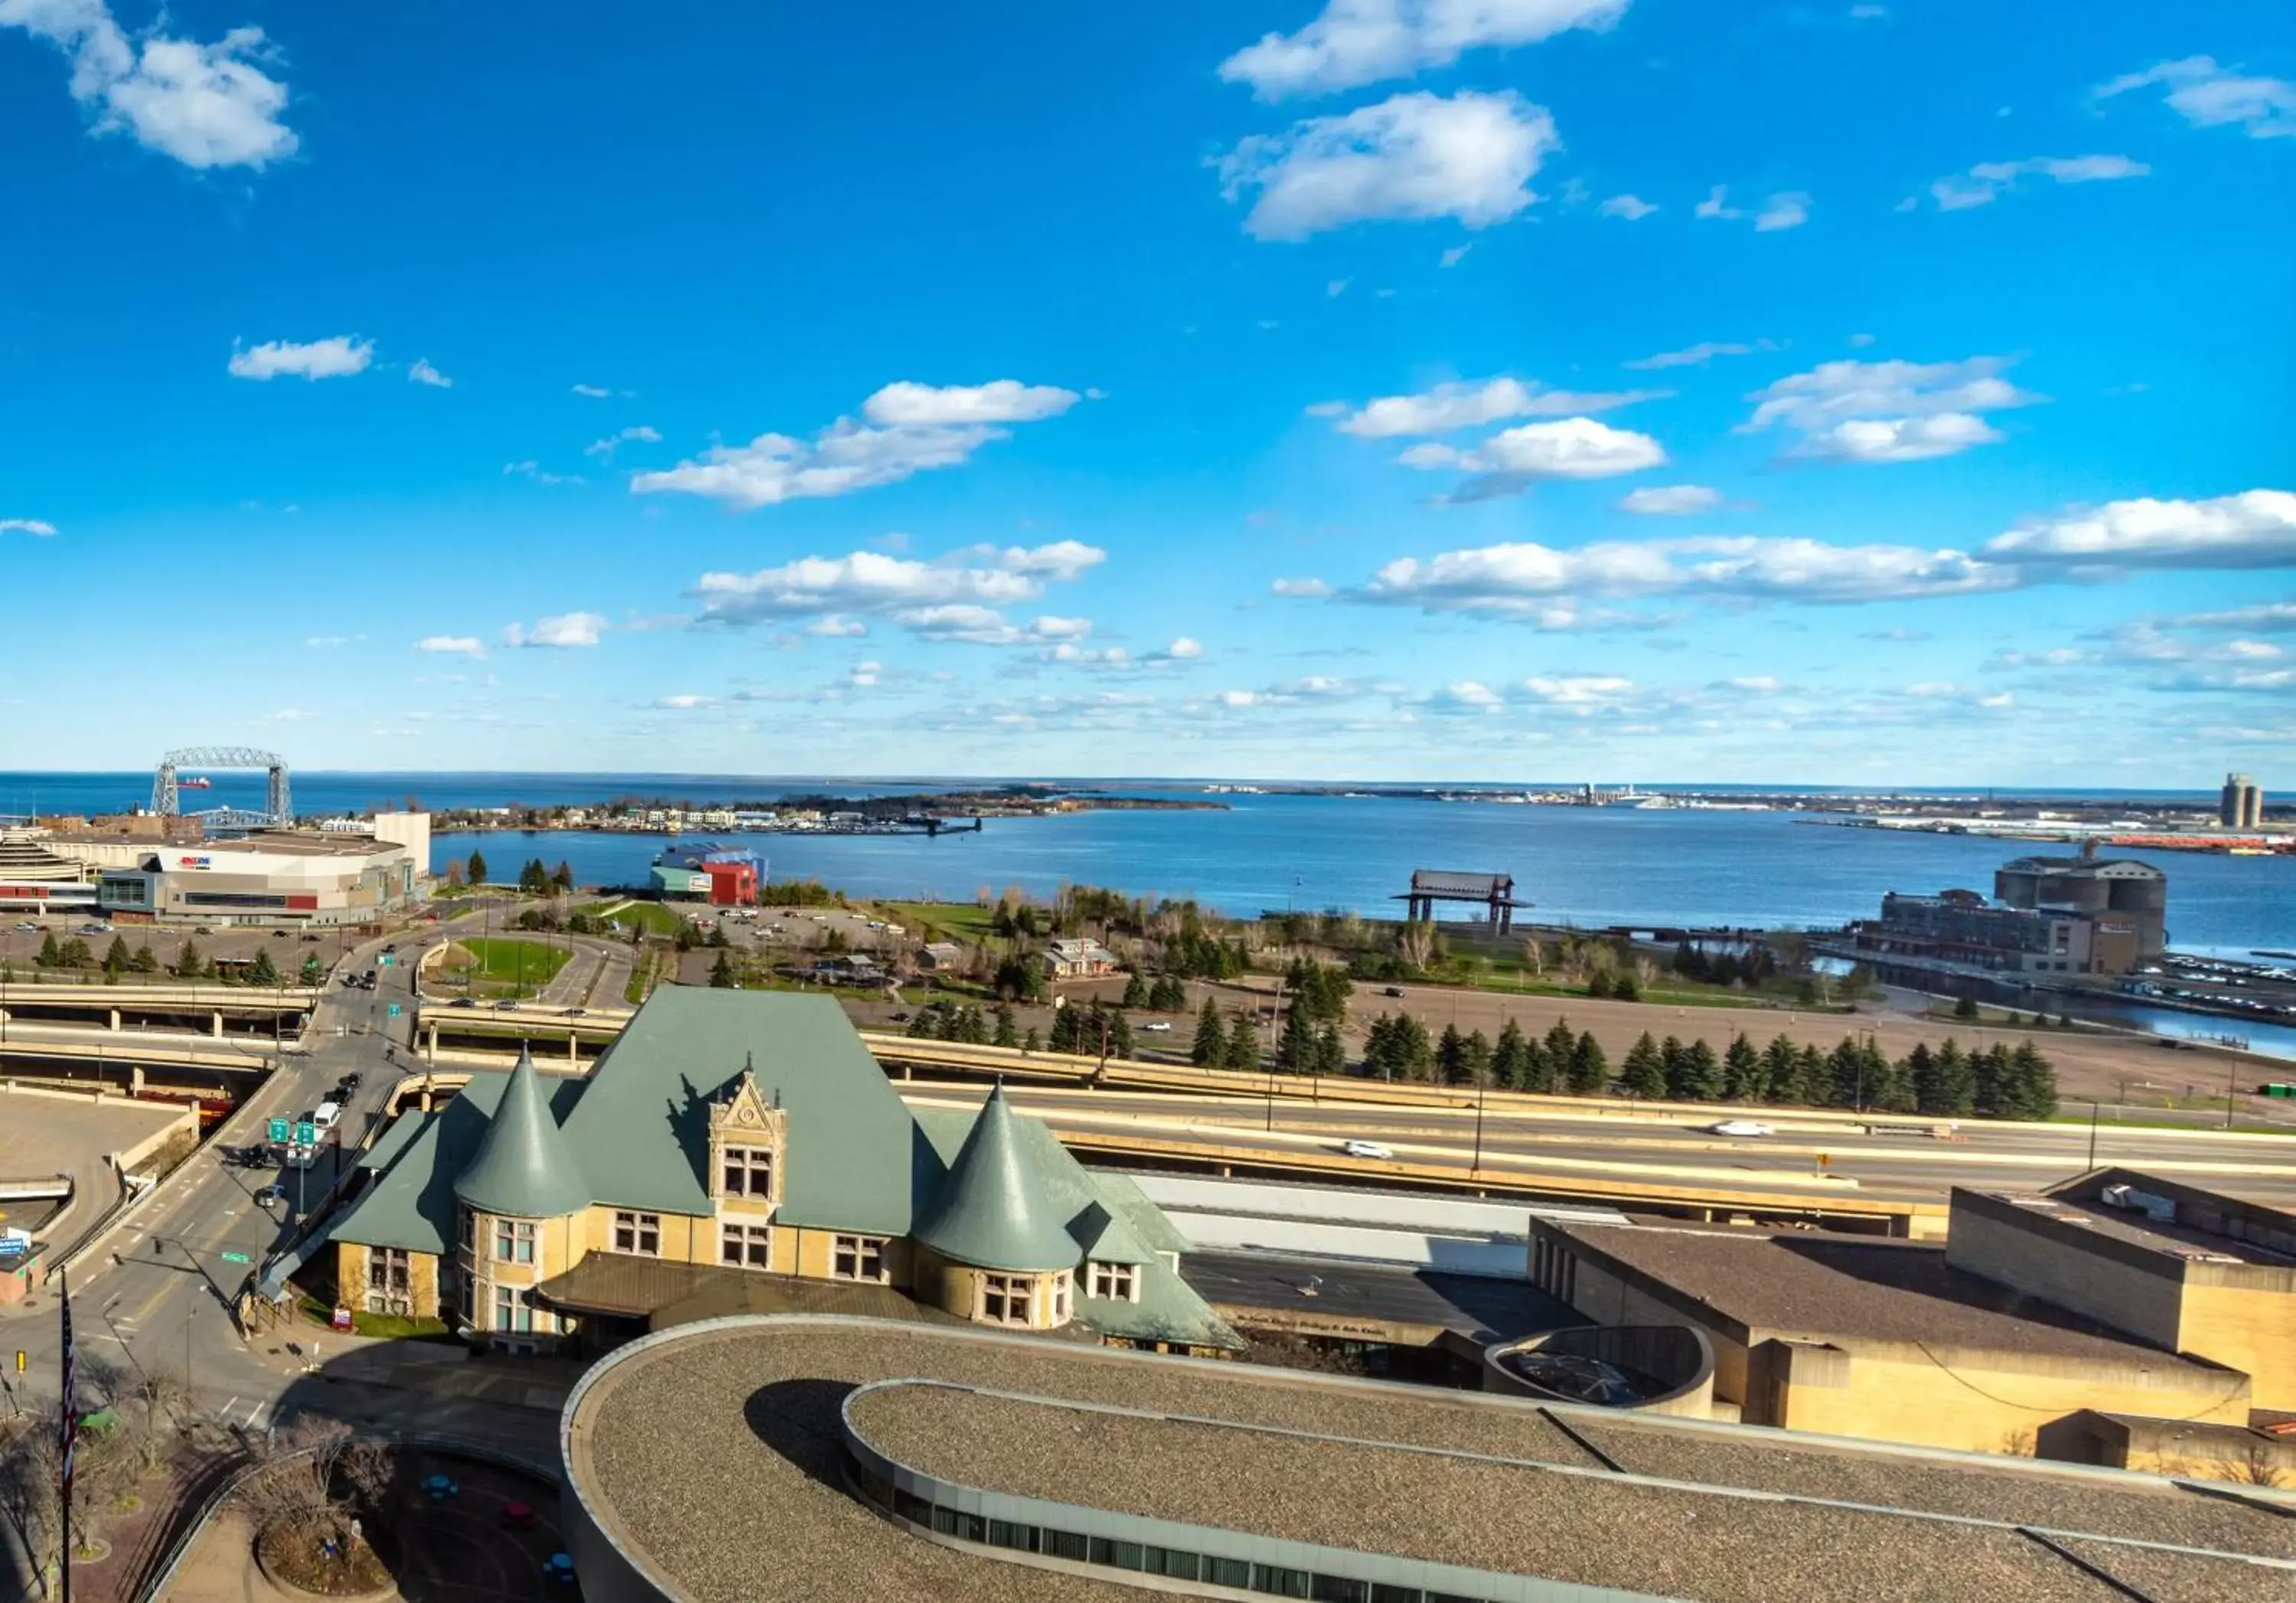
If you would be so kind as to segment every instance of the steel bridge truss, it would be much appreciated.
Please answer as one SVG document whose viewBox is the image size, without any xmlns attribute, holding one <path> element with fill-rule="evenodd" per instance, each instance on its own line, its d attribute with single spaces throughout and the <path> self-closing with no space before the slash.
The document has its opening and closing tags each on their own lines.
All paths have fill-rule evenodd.
<svg viewBox="0 0 2296 1603">
<path fill-rule="evenodd" d="M 156 767 L 151 809 L 162 817 L 181 817 L 178 775 L 182 770 L 237 769 L 266 771 L 266 806 L 261 814 L 223 808 L 205 816 L 239 826 L 284 826 L 293 821 L 289 772 L 284 758 L 276 753 L 247 747 L 212 746 L 177 749 L 166 753 Z"/>
</svg>

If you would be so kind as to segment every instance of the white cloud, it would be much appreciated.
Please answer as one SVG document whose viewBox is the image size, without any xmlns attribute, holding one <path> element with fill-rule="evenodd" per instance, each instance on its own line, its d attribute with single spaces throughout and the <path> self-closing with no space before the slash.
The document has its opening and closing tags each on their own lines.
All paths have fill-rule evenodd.
<svg viewBox="0 0 2296 1603">
<path fill-rule="evenodd" d="M 303 721 L 319 716 L 316 712 L 291 707 L 280 709 L 262 717 L 258 721 L 269 723 L 282 723 Z"/>
<path fill-rule="evenodd" d="M 1952 455 L 1974 446 L 1997 442 L 2005 436 L 1974 415 L 1951 413 L 1925 417 L 1845 421 L 1808 437 L 1798 454 L 1823 459 L 1865 464 L 1887 464 L 1924 460 Z"/>
<path fill-rule="evenodd" d="M 2267 603 L 2218 612 L 2186 614 L 2171 620 L 2177 626 L 2185 628 L 2250 629 L 2271 631 L 2296 630 L 2296 600 Z"/>
<path fill-rule="evenodd" d="M 1177 637 L 1162 650 L 1160 654 L 1164 659 L 1175 662 L 1200 659 L 1205 654 L 1205 649 L 1200 642 L 1189 637 Z"/>
<path fill-rule="evenodd" d="M 2223 67 L 2205 54 L 2161 62 L 2142 71 L 2123 75 L 2096 88 L 2094 97 L 2103 99 L 2154 85 L 2167 85 L 2166 103 L 2194 127 L 2240 126 L 2252 138 L 2296 136 L 2296 82 L 2261 76 L 2244 76 Z"/>
<path fill-rule="evenodd" d="M 1405 557 L 1382 566 L 1365 588 L 1343 594 L 1351 601 L 1414 606 L 1431 612 L 1486 612 L 1524 619 L 1548 627 L 1576 627 L 1580 621 L 1556 613 L 1555 603 L 1587 595 L 1629 597 L 1693 595 L 1833 603 L 1855 603 L 1963 594 L 2010 588 L 2019 580 L 2015 571 L 1987 564 L 1962 552 L 1897 546 L 1840 547 L 1808 539 L 1717 537 L 1675 540 L 1597 543 L 1567 551 L 1524 541 L 1451 551 L 1426 559 Z"/>
<path fill-rule="evenodd" d="M 14 532 L 43 538 L 53 537 L 58 531 L 55 525 L 42 520 L 17 518 L 0 519 L 0 534 Z"/>
<path fill-rule="evenodd" d="M 1342 402 L 1320 403 L 1309 409 L 1313 415 L 1336 416 L 1335 429 L 1360 438 L 1377 439 L 1440 433 L 1521 415 L 1558 416 L 1604 410 L 1667 395 L 1667 391 L 1648 390 L 1586 393 L 1546 389 L 1537 382 L 1503 376 L 1481 382 L 1440 382 L 1423 392 L 1378 398 L 1352 411 Z"/>
<path fill-rule="evenodd" d="M 576 383 L 570 387 L 572 394 L 590 399 L 608 399 L 612 395 L 611 390 L 607 388 L 583 383 Z"/>
<path fill-rule="evenodd" d="M 714 698 L 698 694 L 683 693 L 664 695 L 658 698 L 651 704 L 657 709 L 670 711 L 689 711 L 704 710 L 715 704 Z"/>
<path fill-rule="evenodd" d="M 1620 503 L 1621 510 L 1643 515 L 1685 515 L 1710 510 L 1721 505 L 1724 499 L 1720 491 L 1707 486 L 1687 484 L 1672 486 L 1639 488 L 1629 492 Z"/>
<path fill-rule="evenodd" d="M 235 349 L 226 364 L 232 376 L 263 381 L 280 376 L 295 376 L 313 381 L 362 373 L 371 365 L 373 350 L 372 342 L 344 334 L 305 343 L 269 341 L 247 349 Z"/>
<path fill-rule="evenodd" d="M 865 423 L 840 417 L 808 441 L 776 432 L 758 435 L 746 446 L 720 446 L 670 469 L 633 475 L 633 493 L 681 492 L 705 496 L 744 510 L 801 498 L 833 497 L 901 481 L 922 471 L 961 465 L 982 445 L 1010 437 L 1004 423 L 1055 416 L 1080 398 L 1070 391 L 1003 380 L 980 386 L 937 389 L 905 382 L 886 385 L 865 402 Z"/>
<path fill-rule="evenodd" d="M 867 625 L 858 620 L 832 614 L 814 620 L 804 627 L 802 633 L 820 637 L 835 638 L 862 637 L 868 634 Z"/>
<path fill-rule="evenodd" d="M 968 603 L 952 603 L 901 610 L 891 613 L 893 622 L 927 641 L 1004 646 L 1029 645 L 1067 645 L 1089 636 L 1093 625 L 1084 619 L 1041 615 L 1028 625 L 1014 624 L 996 608 Z"/>
<path fill-rule="evenodd" d="M 659 443 L 662 438 L 659 431 L 649 425 L 627 426 L 584 448 L 584 455 L 596 456 L 604 461 L 611 461 L 619 445 L 627 442 Z"/>
<path fill-rule="evenodd" d="M 429 386 L 445 389 L 453 387 L 453 381 L 423 358 L 417 358 L 408 368 L 408 377 L 410 381 Z"/>
<path fill-rule="evenodd" d="M 1328 596 L 1333 593 L 1332 586 L 1318 577 L 1295 578 L 1277 578 L 1270 586 L 1271 595 L 1289 598 L 1319 598 Z"/>
<path fill-rule="evenodd" d="M 1546 703 L 1584 711 L 1601 706 L 1611 705 L 1632 695 L 1636 687 L 1633 680 L 1623 677 L 1581 675 L 1559 677 L 1532 677 L 1522 681 L 1521 689 L 1535 699 Z"/>
<path fill-rule="evenodd" d="M 1778 348 L 1775 341 L 1766 338 L 1751 343 L 1702 341 L 1680 349 L 1659 353 L 1622 365 L 1629 370 L 1655 370 L 1688 366 L 1704 366 L 1716 357 L 1733 357 L 1775 350 Z"/>
<path fill-rule="evenodd" d="M 2003 438 L 1978 415 L 1984 412 L 2034 403 L 2044 398 L 2017 390 L 2001 374 L 2007 359 L 1980 355 L 1962 361 L 1929 364 L 1841 359 L 1780 379 L 1749 396 L 1757 408 L 1740 432 L 1756 432 L 1781 423 L 1801 432 L 1803 440 L 1793 454 L 1852 463 L 1894 463 L 1942 456 Z"/>
<path fill-rule="evenodd" d="M 1727 185 L 1718 185 L 1711 187 L 1707 197 L 1693 207 L 1693 216 L 1702 220 L 1734 220 L 1745 215 L 1742 210 L 1732 208 L 1726 205 Z"/>
<path fill-rule="evenodd" d="M 504 644 L 514 647 L 564 649 L 594 647 L 609 626 L 608 619 L 600 614 L 585 611 L 541 619 L 529 629 L 513 622 L 503 630 Z"/>
<path fill-rule="evenodd" d="M 287 87 L 263 70 L 274 55 L 260 28 L 232 29 L 212 45 L 167 36 L 165 12 L 146 35 L 132 40 L 119 28 L 103 0 L 0 0 L 0 27 L 18 27 L 53 45 L 71 59 L 70 93 L 95 115 L 94 133 L 126 133 L 145 146 L 195 169 L 261 167 L 295 152 L 298 137 L 279 120 L 287 101 Z"/>
<path fill-rule="evenodd" d="M 1446 249 L 1440 255 L 1439 266 L 1446 269 L 1455 267 L 1473 249 L 1471 243 Z"/>
<path fill-rule="evenodd" d="M 2296 565 L 2296 492 L 2255 489 L 2210 499 L 2128 499 L 2027 522 L 1986 543 L 1980 555 L 1997 561 L 2106 568 L 2188 568 L 2253 569 Z"/>
<path fill-rule="evenodd" d="M 1603 201 L 1598 210 L 1603 216 L 1620 218 L 1630 221 L 1638 221 L 1660 209 L 1629 192 L 1611 197 Z"/>
<path fill-rule="evenodd" d="M 483 643 L 475 637 L 432 636 L 422 638 L 415 643 L 414 649 L 429 654 L 457 655 L 477 658 L 486 655 Z"/>
<path fill-rule="evenodd" d="M 1269 33 L 1222 62 L 1218 73 L 1226 81 L 1249 84 L 1262 101 L 1328 93 L 1450 64 L 1470 49 L 1532 45 L 1571 29 L 1606 29 L 1628 10 L 1628 0 L 1328 0 L 1321 13 L 1292 35 Z"/>
<path fill-rule="evenodd" d="M 1755 232 L 1782 231 L 1801 226 L 1808 218 L 1811 197 L 1805 192 L 1785 192 L 1770 194 L 1755 219 Z"/>
<path fill-rule="evenodd" d="M 1438 712 L 1471 713 L 1496 715 L 1505 708 L 1504 699 L 1499 693 L 1477 680 L 1461 680 L 1453 682 L 1419 700 L 1416 704 Z"/>
<path fill-rule="evenodd" d="M 504 475 L 524 477 L 540 485 L 555 486 L 585 482 L 581 476 L 562 474 L 544 470 L 532 458 L 504 464 Z"/>
<path fill-rule="evenodd" d="M 933 387 L 911 382 L 897 382 L 884 386 L 865 400 L 862 411 L 870 423 L 890 426 L 972 425 L 1037 421 L 1060 415 L 1082 399 L 1077 392 L 1049 385 L 1028 385 L 1006 378 L 977 386 Z"/>
<path fill-rule="evenodd" d="M 994 609 L 1040 596 L 1047 582 L 1072 581 L 1105 558 L 1103 551 L 1070 540 L 1033 548 L 972 548 L 933 562 L 861 550 L 836 558 L 812 556 L 750 573 L 704 573 L 692 592 L 702 600 L 704 619 L 735 624 L 812 616 L 825 618 L 887 617 L 914 631 L 945 639 L 992 633 L 1009 645 L 1024 637 Z"/>
<path fill-rule="evenodd" d="M 1785 688 L 1784 682 L 1774 675 L 1758 675 L 1731 678 L 1718 682 L 1716 687 L 1758 695 L 1778 694 Z"/>
<path fill-rule="evenodd" d="M 1550 114 L 1512 91 L 1488 94 L 1464 91 L 1448 97 L 1410 92 L 1346 113 L 1300 121 L 1284 134 L 1248 136 L 1218 163 L 1227 200 L 1235 201 L 1248 189 L 1258 193 L 1244 227 L 1258 239 L 1293 241 L 1361 220 L 1453 218 L 1473 229 L 1512 218 L 1537 199 L 1527 185 L 1545 157 L 1561 145 Z"/>
<path fill-rule="evenodd" d="M 307 637 L 303 643 L 307 648 L 330 649 L 365 640 L 365 635 L 349 636 L 319 636 Z"/>
<path fill-rule="evenodd" d="M 1574 417 L 1550 423 L 1526 424 L 1493 435 L 1469 451 L 1433 442 L 1410 448 L 1398 457 L 1405 464 L 1425 470 L 1458 469 L 1476 475 L 1450 493 L 1452 501 L 1470 501 L 1517 493 L 1539 481 L 1596 479 L 1635 472 L 1662 464 L 1667 459 L 1659 443 L 1648 435 L 1613 428 L 1590 418 Z"/>
<path fill-rule="evenodd" d="M 2036 157 L 2016 160 L 1978 163 L 1965 171 L 1937 179 L 1928 188 L 1937 209 L 1946 211 L 1972 209 L 1989 204 L 2004 193 L 2015 190 L 2020 177 L 2042 177 L 2063 185 L 2139 177 L 2151 174 L 2149 166 L 2120 155 L 2088 155 L 2072 158 Z"/>
</svg>

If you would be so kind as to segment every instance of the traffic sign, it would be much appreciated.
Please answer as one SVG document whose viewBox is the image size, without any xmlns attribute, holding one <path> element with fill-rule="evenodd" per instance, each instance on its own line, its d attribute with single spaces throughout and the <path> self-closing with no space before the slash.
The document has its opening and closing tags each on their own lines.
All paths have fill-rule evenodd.
<svg viewBox="0 0 2296 1603">
<path fill-rule="evenodd" d="M 388 967 L 395 965 L 395 957 L 391 954 L 383 954 L 378 958 L 378 966 Z"/>
<path fill-rule="evenodd" d="M 15 1369 L 20 1375 L 26 1372 L 28 1364 L 28 1355 L 25 1350 L 18 1349 L 15 1353 Z"/>
<path fill-rule="evenodd" d="M 401 1015 L 402 1010 L 401 1005 L 397 1003 L 388 1004 L 387 1016 L 396 1018 Z"/>
<path fill-rule="evenodd" d="M 317 1136 L 315 1123 L 308 1121 L 298 1121 L 294 1128 L 295 1141 L 298 1145 L 308 1147 L 316 1146 Z"/>
<path fill-rule="evenodd" d="M 287 1142 L 290 1134 L 289 1121 L 283 1118 L 275 1118 L 267 1121 L 266 1129 L 266 1138 L 269 1142 L 275 1144 Z"/>
<path fill-rule="evenodd" d="M 248 1264 L 250 1261 L 248 1254 L 231 1251 L 226 1251 L 220 1254 L 221 1260 L 226 1262 L 236 1264 Z"/>
</svg>

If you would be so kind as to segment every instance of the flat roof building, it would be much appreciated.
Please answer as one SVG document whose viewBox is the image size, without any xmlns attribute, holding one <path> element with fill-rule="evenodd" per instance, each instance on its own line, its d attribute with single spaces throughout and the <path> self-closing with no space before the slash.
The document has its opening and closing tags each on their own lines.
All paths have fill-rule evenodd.
<svg viewBox="0 0 2296 1603">
<path fill-rule="evenodd" d="M 422 866 L 405 844 L 374 836 L 311 830 L 262 831 L 240 839 L 159 843 L 142 834 L 98 832 L 50 834 L 42 843 L 49 851 L 83 865 L 97 882 L 99 907 L 116 921 L 252 925 L 366 924 L 405 906 L 414 898 Z"/>
<path fill-rule="evenodd" d="M 800 1595 L 818 1603 L 1115 1603 L 1141 1594 L 1312 1599 L 1332 1603 L 1965 1603 L 2296 1599 L 2296 1499 L 2246 1488 L 2205 1496 L 2159 1476 L 1811 1438 L 1726 1425 L 1039 1341 L 977 1328 L 828 1317 L 714 1320 L 663 1332 L 621 1350 L 587 1373 L 562 1413 L 562 1524 L 584 1596 L 594 1603 L 732 1603 Z"/>
</svg>

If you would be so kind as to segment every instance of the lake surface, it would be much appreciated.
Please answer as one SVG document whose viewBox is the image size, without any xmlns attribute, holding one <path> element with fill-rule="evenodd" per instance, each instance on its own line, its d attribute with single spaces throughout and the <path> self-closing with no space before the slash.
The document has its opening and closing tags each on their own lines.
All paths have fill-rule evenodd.
<svg viewBox="0 0 2296 1603">
<path fill-rule="evenodd" d="M 1810 814 L 1461 803 L 1374 794 L 1363 796 L 1230 795 L 1227 811 L 1108 811 L 988 821 L 984 832 L 940 837 L 765 834 L 726 837 L 759 852 L 775 878 L 813 877 L 859 894 L 964 900 L 1016 886 L 1043 897 L 1067 882 L 1108 885 L 1136 894 L 1190 897 L 1228 915 L 1288 907 L 1391 915 L 1414 867 L 1511 873 L 1540 922 L 1822 927 L 1876 914 L 1885 891 L 1990 890 L 1993 870 L 2009 858 L 2070 847 L 1816 825 Z M 707 805 L 808 793 L 896 794 L 948 788 L 952 781 L 670 776 L 294 773 L 294 805 L 306 815 L 418 803 L 431 810 L 670 796 Z M 2129 851 L 2169 873 L 2170 937 L 2179 949 L 2243 955 L 2259 947 L 2296 949 L 2296 859 Z M 439 835 L 433 868 L 480 844 L 500 873 L 531 856 L 570 862 L 583 883 L 641 884 L 665 837 L 613 834 Z M 108 812 L 149 803 L 149 774 L 0 774 L 0 812 Z M 186 809 L 261 803 L 262 774 L 216 772 L 213 789 L 184 796 Z M 1193 783 L 1121 786 L 1145 794 L 1201 795 Z"/>
</svg>

